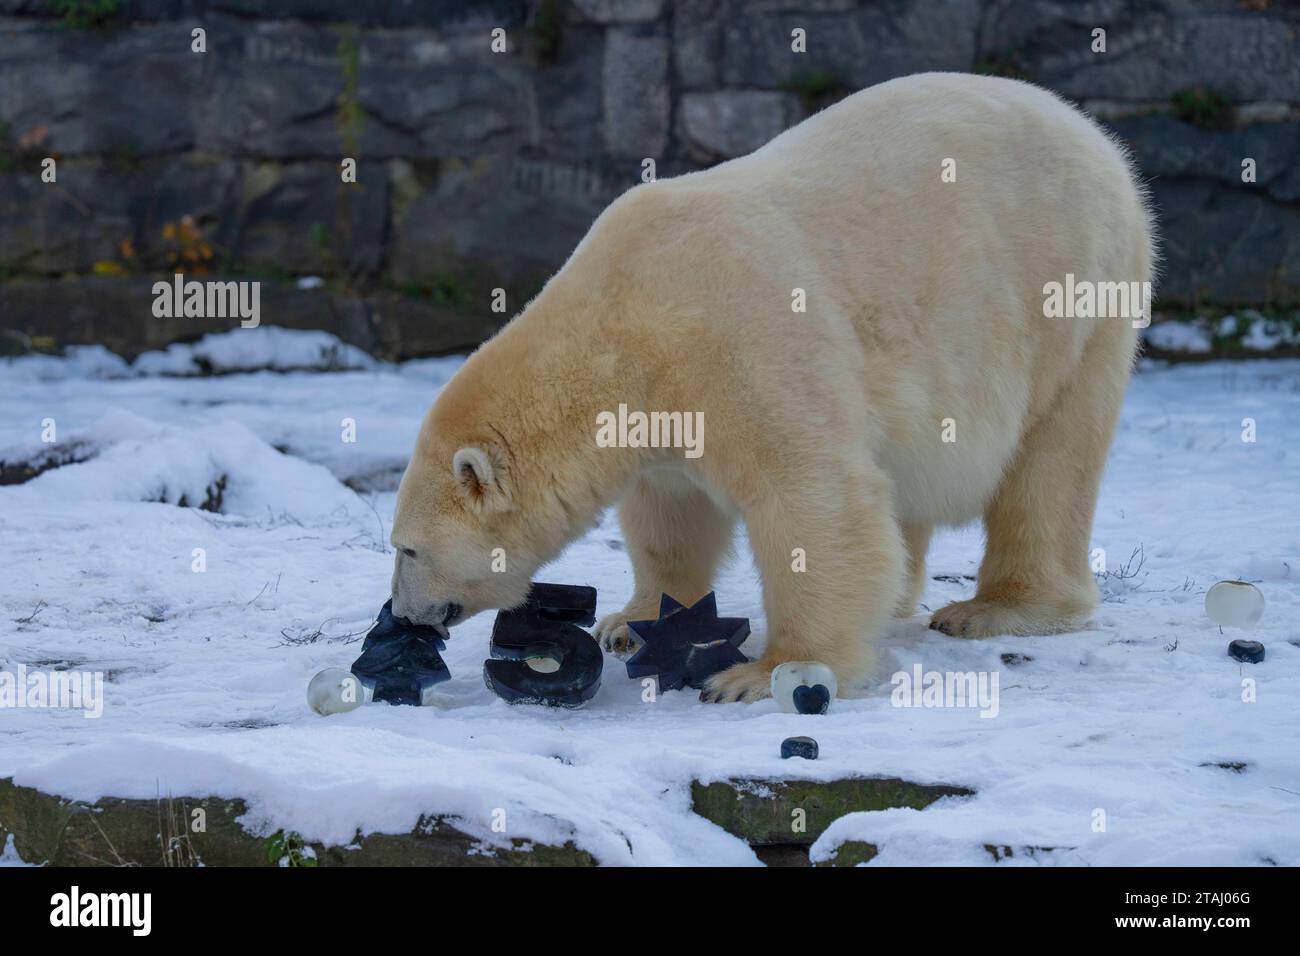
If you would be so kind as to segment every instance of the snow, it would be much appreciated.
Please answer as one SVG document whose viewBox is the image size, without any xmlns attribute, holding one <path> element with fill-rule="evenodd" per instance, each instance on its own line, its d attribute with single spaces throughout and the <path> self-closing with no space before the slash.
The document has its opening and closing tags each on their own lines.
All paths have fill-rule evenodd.
<svg viewBox="0 0 1300 956">
<path fill-rule="evenodd" d="M 311 330 L 291 330 L 275 327 L 258 328 L 256 335 L 243 335 L 230 332 L 205 335 L 195 344 L 173 344 L 163 351 L 145 353 L 137 357 L 132 369 L 138 374 L 188 376 L 212 372 L 223 373 L 268 369 L 279 371 L 313 369 L 329 371 L 372 368 L 377 362 L 359 348 L 343 343 L 330 333 Z"/>
<path fill-rule="evenodd" d="M 1242 339 L 1243 347 L 1250 350 L 1265 352 L 1281 347 L 1294 345 L 1300 343 L 1300 335 L 1280 323 L 1257 316 L 1252 319 Z"/>
<path fill-rule="evenodd" d="M 1169 352 L 1193 354 L 1204 354 L 1210 352 L 1212 348 L 1210 336 L 1198 324 L 1181 320 L 1167 320 L 1149 326 L 1141 332 L 1142 338 L 1153 347 Z"/>
<path fill-rule="evenodd" d="M 361 349 L 345 343 L 332 334 L 317 330 L 296 330 L 277 327 L 261 327 L 234 332 L 209 333 L 192 343 L 175 343 L 160 351 L 144 352 L 130 363 L 101 346 L 68 346 L 65 356 L 33 354 L 6 361 L 8 381 L 39 381 L 92 378 L 111 379 L 145 376 L 171 376 L 184 377 L 266 370 L 277 371 L 317 370 L 324 371 L 372 369 L 382 365 Z"/>
<path fill-rule="evenodd" d="M 1191 355 L 1203 355 L 1213 351 L 1213 336 L 1229 340 L 1239 337 L 1241 347 L 1247 351 L 1263 353 L 1300 344 L 1300 333 L 1294 323 L 1266 317 L 1255 310 L 1245 309 L 1239 314 L 1227 314 L 1215 320 L 1199 318 L 1193 320 L 1179 319 L 1166 319 L 1149 326 L 1141 332 L 1143 339 L 1151 346 L 1164 352 Z"/>
<path fill-rule="evenodd" d="M 0 852 L 0 867 L 14 867 L 33 866 L 36 864 L 28 864 L 23 861 L 17 851 L 14 838 L 11 833 L 6 839 L 3 849 Z"/>
<path fill-rule="evenodd" d="M 6 361 L 5 381 L 21 383 L 63 379 L 101 378 L 108 379 L 127 377 L 130 373 L 130 365 L 122 358 L 99 345 L 87 346 L 73 346 L 67 348 L 65 356 L 34 354 Z"/>
<path fill-rule="evenodd" d="M 409 832 L 421 814 L 443 813 L 491 847 L 511 838 L 577 844 L 608 864 L 757 864 L 747 845 L 689 811 L 691 779 L 887 776 L 974 788 L 975 797 L 945 799 L 924 810 L 852 814 L 837 821 L 812 849 L 821 858 L 847 839 L 879 844 L 876 864 L 994 863 L 984 844 L 1015 848 L 1006 865 L 1300 864 L 1300 628 L 1300 457 L 1300 360 L 1166 366 L 1144 361 L 1133 380 L 1103 489 L 1092 544 L 1105 551 L 1104 602 L 1081 634 L 964 642 L 927 630 L 925 615 L 895 625 L 883 639 L 877 671 L 822 717 L 782 714 L 775 702 L 705 706 L 690 692 L 666 692 L 650 703 L 609 657 L 599 695 L 578 712 L 505 705 L 481 681 L 491 615 L 458 626 L 444 654 L 453 675 L 431 708 L 372 706 L 322 719 L 307 708 L 304 689 L 317 670 L 350 664 L 389 587 L 394 489 L 426 408 L 460 361 L 442 359 L 330 372 L 258 372 L 190 379 L 128 370 L 83 350 L 68 358 L 0 362 L 0 460 L 41 450 L 42 420 L 54 419 L 60 442 L 83 441 L 96 455 L 0 491 L 0 667 L 104 671 L 106 700 L 102 719 L 60 709 L 0 709 L 0 776 L 71 798 L 213 795 L 245 798 L 252 831 L 298 830 L 306 839 L 348 844 L 357 831 Z M 600 615 L 622 607 L 633 578 L 612 513 L 538 578 L 598 587 Z M 1000 678 L 997 717 L 981 717 L 978 708 L 893 707 L 891 675 L 921 665 L 925 671 L 994 673 Z M 927 608 L 971 595 L 982 539 L 975 527 L 939 533 L 930 551 Z M 1227 577 L 1253 581 L 1269 602 L 1254 631 L 1220 634 L 1202 610 L 1206 588 Z M 745 546 L 717 582 L 719 612 L 752 618 L 751 657 L 765 630 L 756 575 Z M 209 355 L 257 355 L 265 367 L 292 366 L 297 345 L 210 343 Z M 1268 646 L 1264 664 L 1243 666 L 1225 656 L 1232 637 L 1251 636 Z M 819 761 L 779 760 L 780 739 L 805 733 L 820 741 Z M 216 475 L 227 477 L 221 514 L 175 505 L 200 502 Z M 1243 703 L 1243 678 L 1254 679 L 1256 702 Z M 1257 441 L 1242 441 L 1244 418 L 1254 419 Z M 355 421 L 356 442 L 345 442 L 344 418 Z"/>
<path fill-rule="evenodd" d="M 53 501 L 102 501 L 185 503 L 198 506 L 221 486 L 224 511 L 243 516 L 290 515 L 297 520 L 358 517 L 368 508 L 353 491 L 343 485 L 324 466 L 280 454 L 241 423 L 230 421 L 188 427 L 160 424 L 128 411 L 114 408 L 83 430 L 73 432 L 70 440 L 96 451 L 93 457 L 74 466 L 51 469 L 8 492 L 13 506 L 29 500 L 35 508 Z"/>
</svg>

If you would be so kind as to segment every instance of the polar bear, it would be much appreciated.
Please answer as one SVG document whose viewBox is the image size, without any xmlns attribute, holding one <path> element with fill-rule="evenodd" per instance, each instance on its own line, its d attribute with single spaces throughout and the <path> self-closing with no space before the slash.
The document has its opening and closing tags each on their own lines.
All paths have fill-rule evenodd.
<svg viewBox="0 0 1300 956">
<path fill-rule="evenodd" d="M 661 592 L 689 604 L 705 594 L 742 521 L 761 577 L 767 632 L 761 656 L 715 675 L 701 697 L 716 701 L 753 700 L 768 694 L 770 670 L 783 661 L 813 659 L 828 663 L 847 687 L 870 667 L 872 641 L 892 616 L 911 616 L 923 587 L 930 530 L 983 518 L 987 541 L 974 596 L 935 612 L 929 626 L 954 637 L 1056 633 L 1081 626 L 1099 598 L 1087 559 L 1094 502 L 1147 307 L 1059 309 L 1062 288 L 1151 283 L 1156 256 L 1151 216 L 1126 154 L 1089 119 L 1053 95 L 1021 81 L 961 74 L 922 74 L 867 88 L 793 127 L 753 153 L 704 171 L 634 187 L 611 204 L 538 297 L 464 363 L 430 409 L 400 487 L 392 539 L 398 550 L 392 585 L 394 614 L 448 626 L 479 611 L 521 603 L 533 573 L 616 503 L 635 575 L 634 595 L 624 609 L 601 619 L 595 632 L 607 649 L 627 651 L 629 620 L 656 617 Z M 695 455 L 669 441 L 597 441 L 600 430 L 623 405 L 633 412 L 696 415 L 703 428 Z"/>
</svg>

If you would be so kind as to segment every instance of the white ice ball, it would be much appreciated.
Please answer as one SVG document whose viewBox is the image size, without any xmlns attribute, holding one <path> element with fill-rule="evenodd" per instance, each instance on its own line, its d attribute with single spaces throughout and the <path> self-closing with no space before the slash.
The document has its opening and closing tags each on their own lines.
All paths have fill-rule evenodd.
<svg viewBox="0 0 1300 956">
<path fill-rule="evenodd" d="M 772 696 L 786 713 L 798 713 L 794 700 L 794 692 L 797 687 L 822 685 L 827 688 L 830 700 L 834 700 L 837 695 L 837 683 L 834 671 L 826 665 L 815 661 L 799 661 L 780 664 L 772 671 L 770 684 Z"/>
<path fill-rule="evenodd" d="M 371 692 L 369 687 L 350 671 L 341 667 L 331 667 L 320 672 L 310 682 L 307 691 L 307 700 L 312 710 L 321 715 L 329 715 L 351 711 L 369 701 Z"/>
<path fill-rule="evenodd" d="M 1220 581 L 1210 588 L 1205 597 L 1205 609 L 1208 616 L 1220 626 L 1251 627 L 1259 621 L 1263 613 L 1265 602 L 1263 594 L 1254 585 L 1240 581 Z"/>
</svg>

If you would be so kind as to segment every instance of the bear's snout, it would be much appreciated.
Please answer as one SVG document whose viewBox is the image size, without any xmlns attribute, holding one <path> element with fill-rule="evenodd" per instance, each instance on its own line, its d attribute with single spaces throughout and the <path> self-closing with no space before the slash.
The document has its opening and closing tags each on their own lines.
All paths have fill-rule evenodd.
<svg viewBox="0 0 1300 956">
<path fill-rule="evenodd" d="M 408 599 L 395 584 L 392 596 L 392 611 L 394 618 L 416 625 L 447 627 L 456 622 L 462 614 L 462 605 L 448 601 L 431 602 Z"/>
<path fill-rule="evenodd" d="M 396 559 L 391 585 L 392 613 L 394 617 L 413 624 L 444 627 L 458 620 L 462 616 L 463 606 L 454 601 L 436 599 L 427 592 L 431 589 L 424 585 L 414 561 L 406 558 L 400 550 Z"/>
</svg>

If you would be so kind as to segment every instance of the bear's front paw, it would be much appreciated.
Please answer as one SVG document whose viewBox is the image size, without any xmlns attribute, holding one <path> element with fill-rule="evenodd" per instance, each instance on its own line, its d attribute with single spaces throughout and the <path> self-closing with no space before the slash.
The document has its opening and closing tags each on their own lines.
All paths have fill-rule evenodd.
<svg viewBox="0 0 1300 956">
<path fill-rule="evenodd" d="M 717 703 L 734 702 L 752 702 L 771 696 L 770 684 L 773 665 L 758 660 L 747 663 L 734 665 L 709 678 L 700 694 L 700 701 Z"/>
<path fill-rule="evenodd" d="M 627 621 L 652 619 L 656 616 L 654 613 L 646 614 L 633 613 L 626 610 L 605 616 L 596 624 L 592 632 L 594 637 L 605 651 L 613 653 L 620 657 L 629 656 L 635 649 L 638 643 L 627 626 Z"/>
</svg>

